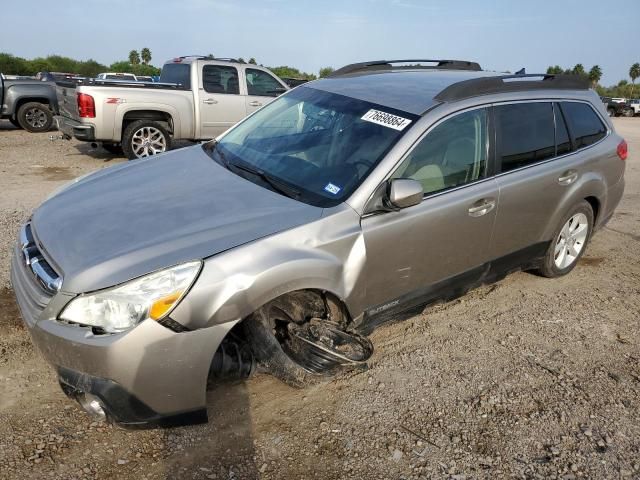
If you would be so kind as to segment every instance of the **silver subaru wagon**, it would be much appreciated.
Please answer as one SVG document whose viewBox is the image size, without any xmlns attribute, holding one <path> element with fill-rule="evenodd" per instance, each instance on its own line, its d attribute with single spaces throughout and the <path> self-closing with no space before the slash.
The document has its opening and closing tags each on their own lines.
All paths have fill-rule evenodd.
<svg viewBox="0 0 640 480">
<path fill-rule="evenodd" d="M 451 60 L 369 61 L 344 67 L 326 78 L 296 87 L 209 143 L 110 168 L 76 180 L 44 201 L 21 230 L 12 265 L 12 283 L 25 322 L 35 342 L 56 370 L 63 390 L 89 412 L 123 425 L 172 425 L 207 421 L 205 391 L 212 380 L 248 376 L 258 368 L 298 387 L 345 369 L 363 366 L 373 349 L 366 335 L 383 322 L 400 319 L 434 301 L 452 299 L 481 284 L 495 281 L 516 270 L 531 270 L 550 278 L 566 274 L 574 268 L 594 231 L 608 222 L 622 195 L 627 145 L 615 132 L 598 97 L 584 78 L 559 75 L 503 75 L 482 71 L 477 63 Z"/>
</svg>

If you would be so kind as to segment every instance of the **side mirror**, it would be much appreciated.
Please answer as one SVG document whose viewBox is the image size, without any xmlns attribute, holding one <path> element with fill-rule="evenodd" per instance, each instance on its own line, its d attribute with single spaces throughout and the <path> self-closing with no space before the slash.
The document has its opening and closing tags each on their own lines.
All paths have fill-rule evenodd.
<svg viewBox="0 0 640 480">
<path fill-rule="evenodd" d="M 394 179 L 389 182 L 388 193 L 388 202 L 394 207 L 401 209 L 416 205 L 422 202 L 424 194 L 422 184 L 416 180 L 400 178 L 401 179 Z"/>
</svg>

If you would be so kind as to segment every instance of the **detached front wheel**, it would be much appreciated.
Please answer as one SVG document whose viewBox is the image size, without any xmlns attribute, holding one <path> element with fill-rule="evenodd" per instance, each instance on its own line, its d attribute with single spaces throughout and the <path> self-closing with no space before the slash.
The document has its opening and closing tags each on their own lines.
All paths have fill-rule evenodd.
<svg viewBox="0 0 640 480">
<path fill-rule="evenodd" d="M 129 160 L 133 160 L 158 154 L 169 150 L 171 145 L 171 137 L 163 125 L 156 121 L 144 120 L 139 120 L 133 122 L 126 127 L 123 133 L 122 140 L 122 149 Z"/>
</svg>

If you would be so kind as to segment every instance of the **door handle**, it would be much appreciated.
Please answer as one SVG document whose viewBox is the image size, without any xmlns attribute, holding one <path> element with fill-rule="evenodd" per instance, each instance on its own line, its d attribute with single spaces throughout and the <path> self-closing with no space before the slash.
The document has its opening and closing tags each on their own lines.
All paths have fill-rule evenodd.
<svg viewBox="0 0 640 480">
<path fill-rule="evenodd" d="M 217 104 L 218 102 L 218 101 L 212 98 L 207 99 L 203 100 L 203 103 L 208 104 Z"/>
<path fill-rule="evenodd" d="M 568 185 L 572 183 L 577 180 L 578 176 L 578 172 L 575 170 L 569 170 L 565 172 L 558 178 L 558 183 L 561 185 Z"/>
<path fill-rule="evenodd" d="M 475 202 L 468 208 L 468 212 L 471 217 L 479 217 L 484 215 L 488 213 L 495 208 L 496 203 L 495 199 L 489 198 L 485 198 Z"/>
<path fill-rule="evenodd" d="M 255 107 L 259 107 L 263 105 L 261 102 L 255 101 L 253 101 L 249 103 L 249 105 Z"/>
</svg>

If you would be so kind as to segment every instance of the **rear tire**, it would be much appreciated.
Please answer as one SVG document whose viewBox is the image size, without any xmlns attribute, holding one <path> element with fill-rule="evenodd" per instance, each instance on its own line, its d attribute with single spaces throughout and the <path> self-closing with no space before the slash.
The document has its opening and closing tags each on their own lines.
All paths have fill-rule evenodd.
<svg viewBox="0 0 640 480">
<path fill-rule="evenodd" d="M 150 156 L 168 151 L 171 147 L 171 138 L 167 130 L 161 123 L 150 120 L 137 120 L 128 125 L 125 129 L 122 136 L 122 149 L 129 160 L 133 160 Z"/>
<path fill-rule="evenodd" d="M 16 117 L 19 124 L 22 128 L 30 132 L 36 133 L 49 131 L 53 123 L 53 117 L 52 113 L 49 109 L 48 105 L 36 102 L 29 102 L 19 107 Z"/>
<path fill-rule="evenodd" d="M 568 274 L 576 265 L 584 253 L 592 233 L 594 218 L 592 207 L 588 202 L 582 201 L 575 206 L 562 220 L 545 255 L 542 266 L 538 269 L 538 273 L 549 278 L 555 278 Z"/>
<path fill-rule="evenodd" d="M 633 117 L 635 114 L 634 110 L 630 109 L 625 109 L 623 113 L 623 116 L 628 117 Z"/>
<path fill-rule="evenodd" d="M 615 113 L 616 113 L 614 109 L 610 108 L 608 109 L 607 110 L 608 116 L 611 117 L 615 117 Z"/>
</svg>

